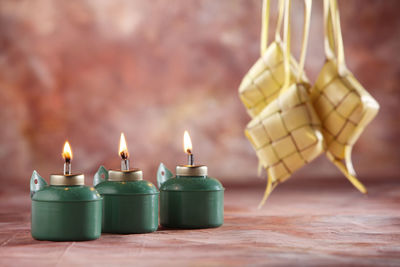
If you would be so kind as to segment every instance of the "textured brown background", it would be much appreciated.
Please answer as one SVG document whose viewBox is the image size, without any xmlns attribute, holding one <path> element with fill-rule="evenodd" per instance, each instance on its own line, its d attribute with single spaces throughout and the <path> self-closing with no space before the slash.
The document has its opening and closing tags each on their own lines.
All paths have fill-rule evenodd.
<svg viewBox="0 0 400 267">
<path fill-rule="evenodd" d="M 400 138 L 400 56 L 400 0 L 340 0 L 345 48 L 349 67 L 382 106 L 381 112 L 361 137 L 354 150 L 354 165 L 370 191 L 366 198 L 355 190 L 323 156 L 319 158 L 274 192 L 263 210 L 254 210 L 262 195 L 264 182 L 256 178 L 257 158 L 242 132 L 249 119 L 237 96 L 237 89 L 242 77 L 259 55 L 260 0 L 183 0 L 179 1 L 107 0 L 54 1 L 46 0 L 0 0 L 0 178 L 3 183 L 0 190 L 0 265 L 15 266 L 105 266 L 109 265 L 168 266 L 272 265 L 277 266 L 399 266 L 399 204 Z M 120 166 L 117 153 L 120 130 L 125 132 L 134 164 L 144 169 L 146 178 L 154 181 L 156 168 L 161 160 L 171 168 L 186 161 L 182 149 L 182 136 L 185 129 L 191 132 L 197 161 L 208 165 L 212 175 L 221 179 L 227 188 L 225 196 L 225 223 L 221 228 L 183 231 L 161 229 L 149 235 L 102 235 L 99 240 L 88 242 L 38 242 L 30 237 L 30 205 L 28 189 L 31 172 L 35 168 L 45 177 L 62 169 L 61 150 L 65 139 L 69 138 L 75 156 L 73 167 L 88 174 L 87 184 L 100 163 L 113 168 Z M 307 73 L 313 82 L 324 61 L 322 42 L 322 1 L 314 1 L 309 51 L 306 66 Z M 303 9 L 300 1 L 293 1 L 294 52 L 298 54 Z M 259 188 L 229 189 L 229 185 L 253 181 Z"/>
<path fill-rule="evenodd" d="M 147 179 L 154 181 L 156 168 L 161 160 L 171 168 L 186 161 L 182 149 L 183 130 L 188 129 L 191 134 L 198 163 L 208 164 L 211 175 L 218 177 L 226 183 L 238 183 L 256 180 L 257 159 L 242 131 L 249 119 L 237 96 L 237 89 L 242 77 L 259 55 L 259 41 L 261 0 L 145 1 L 100 0 L 74 1 L 11 1 L 1 0 L 0 5 L 0 165 L 2 181 L 27 188 L 32 169 L 37 169 L 44 177 L 62 169 L 61 149 L 66 138 L 70 140 L 74 154 L 73 169 L 85 172 L 90 177 L 101 163 L 114 168 L 120 166 L 117 152 L 120 131 L 125 132 L 134 164 L 144 169 Z M 348 66 L 382 106 L 380 113 L 357 143 L 353 155 L 355 167 L 361 177 L 396 176 L 400 169 L 400 108 L 400 56 L 400 35 L 399 0 L 340 1 L 344 39 Z M 322 1 L 314 1 L 309 51 L 306 66 L 307 73 L 313 82 L 324 61 L 322 42 Z M 322 178 L 341 175 L 323 156 L 302 170 L 296 175 Z M 295 1 L 293 7 L 293 47 L 298 56 L 303 14 L 301 1 Z"/>
</svg>

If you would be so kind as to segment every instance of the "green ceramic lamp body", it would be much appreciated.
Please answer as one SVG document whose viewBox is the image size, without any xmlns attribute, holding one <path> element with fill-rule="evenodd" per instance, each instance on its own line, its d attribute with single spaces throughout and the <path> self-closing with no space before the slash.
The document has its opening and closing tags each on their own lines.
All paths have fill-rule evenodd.
<svg viewBox="0 0 400 267">
<path fill-rule="evenodd" d="M 34 170 L 31 180 L 31 197 L 32 201 L 31 226 L 31 231 L 32 237 L 38 240 L 63 241 L 76 241 L 93 240 L 99 238 L 101 234 L 102 202 L 102 198 L 94 188 L 82 185 L 48 185 L 42 177 Z"/>
<path fill-rule="evenodd" d="M 151 182 L 140 179 L 138 180 L 127 180 L 115 181 L 109 180 L 109 173 L 102 165 L 94 177 L 94 185 L 103 198 L 103 207 L 102 232 L 109 233 L 130 234 L 155 232 L 158 228 L 158 211 L 159 193 L 157 189 Z"/>
<path fill-rule="evenodd" d="M 178 175 L 173 177 L 172 173 L 161 163 L 158 173 L 158 178 L 160 190 L 160 222 L 162 226 L 173 228 L 183 228 L 187 229 L 204 228 L 209 228 L 218 227 L 222 225 L 224 221 L 224 189 L 221 183 L 216 179 L 206 176 L 208 175 L 182 176 Z"/>
</svg>

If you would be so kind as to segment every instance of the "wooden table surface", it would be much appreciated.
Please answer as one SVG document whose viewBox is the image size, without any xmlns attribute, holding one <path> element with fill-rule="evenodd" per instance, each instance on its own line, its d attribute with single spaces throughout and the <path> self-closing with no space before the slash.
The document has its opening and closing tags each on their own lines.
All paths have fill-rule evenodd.
<svg viewBox="0 0 400 267">
<path fill-rule="evenodd" d="M 50 242 L 33 240 L 30 234 L 30 204 L 29 193 L 12 188 L 2 192 L 0 196 L 0 264 L 4 266 L 77 266 L 116 266 L 213 266 L 274 265 L 335 266 L 339 265 L 364 266 L 400 266 L 400 181 L 396 179 L 376 180 L 366 181 L 369 191 L 369 196 L 360 195 L 344 178 L 332 179 L 322 179 L 310 181 L 303 179 L 292 180 L 278 187 L 262 210 L 257 210 L 256 206 L 262 195 L 263 187 L 261 183 L 255 188 L 227 188 L 225 198 L 225 222 L 222 227 L 214 229 L 190 230 L 181 230 L 161 229 L 155 233 L 136 235 L 119 235 L 103 234 L 99 240 L 84 242 Z"/>
</svg>

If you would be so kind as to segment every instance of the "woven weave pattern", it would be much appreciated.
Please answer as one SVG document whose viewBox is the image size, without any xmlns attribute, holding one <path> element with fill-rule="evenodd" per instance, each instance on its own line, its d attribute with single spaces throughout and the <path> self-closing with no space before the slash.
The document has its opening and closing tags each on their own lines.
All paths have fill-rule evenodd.
<svg viewBox="0 0 400 267">
<path fill-rule="evenodd" d="M 332 60 L 328 60 L 323 67 L 311 92 L 311 99 L 322 123 L 322 130 L 327 146 L 327 154 L 330 159 L 342 161 L 346 158 L 346 148 L 351 153 L 351 148 L 354 144 L 368 123 L 374 118 L 378 111 L 379 105 L 354 77 L 348 70 L 343 76 L 339 75 L 336 61 Z M 353 173 L 351 166 L 347 166 L 348 172 Z"/>
<path fill-rule="evenodd" d="M 251 117 L 255 117 L 258 114 L 272 101 L 277 97 L 283 85 L 285 77 L 285 73 L 283 61 L 283 50 L 282 43 L 275 41 L 269 46 L 264 55 L 259 58 L 244 77 L 239 88 L 239 96 L 246 108 L 248 113 Z M 293 82 L 296 76 L 297 77 L 299 70 L 298 64 L 292 56 L 291 61 L 291 78 Z M 302 81 L 306 82 L 307 78 L 303 74 Z"/>
<path fill-rule="evenodd" d="M 295 171 L 318 156 L 324 149 L 323 137 L 320 131 L 320 121 L 313 108 L 307 92 L 306 84 L 292 84 L 289 88 L 284 91 L 272 102 L 256 117 L 248 124 L 245 133 L 255 150 L 260 161 L 266 169 L 273 184 L 279 183 L 285 180 Z"/>
</svg>

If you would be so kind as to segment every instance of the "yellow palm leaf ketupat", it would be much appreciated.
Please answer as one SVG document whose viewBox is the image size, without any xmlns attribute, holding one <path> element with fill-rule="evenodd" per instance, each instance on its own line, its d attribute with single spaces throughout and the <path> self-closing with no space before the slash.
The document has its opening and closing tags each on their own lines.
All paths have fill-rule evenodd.
<svg viewBox="0 0 400 267">
<path fill-rule="evenodd" d="M 282 41 L 280 37 L 280 30 L 282 22 L 284 6 L 284 0 L 279 0 L 279 12 L 277 25 L 275 35 L 275 39 L 267 48 L 267 44 L 269 21 L 270 0 L 264 0 L 263 3 L 262 22 L 261 41 L 261 56 L 251 68 L 243 79 L 239 88 L 239 94 L 240 98 L 247 109 L 248 114 L 253 117 L 260 113 L 270 102 L 277 98 L 285 80 L 284 57 L 284 49 Z M 293 81 L 300 71 L 299 66 L 295 59 L 291 56 L 291 65 L 290 72 Z M 303 82 L 308 82 L 304 74 L 301 78 Z"/>
<path fill-rule="evenodd" d="M 304 25 L 302 51 L 300 58 L 299 71 L 294 81 L 290 77 L 293 73 L 289 70 L 290 50 L 290 0 L 285 0 L 285 7 L 284 36 L 285 50 L 283 54 L 284 64 L 284 83 L 282 88 L 275 99 L 268 104 L 258 115 L 253 118 L 247 126 L 245 132 L 253 147 L 256 151 L 257 156 L 260 162 L 266 170 L 268 175 L 268 182 L 264 197 L 260 204 L 262 206 L 273 189 L 278 184 L 284 181 L 290 177 L 292 173 L 314 159 L 324 151 L 324 144 L 323 137 L 320 130 L 321 126 L 320 121 L 312 105 L 308 92 L 310 85 L 301 78 L 304 66 L 309 27 L 311 10 L 311 0 L 305 0 L 305 21 Z"/>
<path fill-rule="evenodd" d="M 357 140 L 364 129 L 372 120 L 376 115 L 379 109 L 379 105 L 376 101 L 362 86 L 345 66 L 343 45 L 338 7 L 336 0 L 324 0 L 325 46 L 325 52 L 327 60 L 319 74 L 316 82 L 314 86 L 311 90 L 311 98 L 316 111 L 320 118 L 322 123 L 322 131 L 327 147 L 327 156 L 344 174 L 357 189 L 366 194 L 366 189 L 356 178 L 351 159 L 351 153 L 353 145 Z"/>
</svg>

